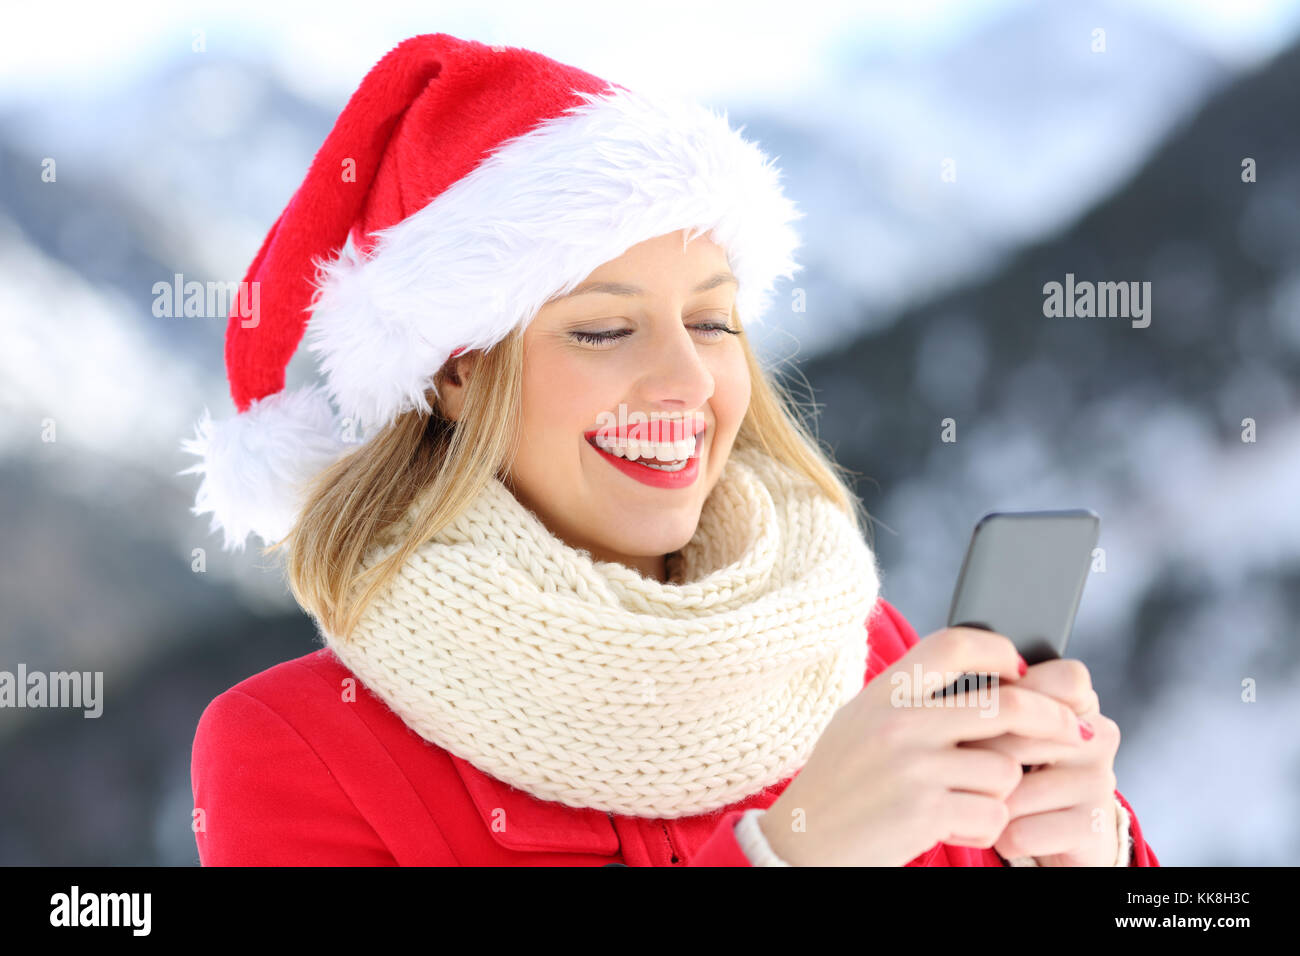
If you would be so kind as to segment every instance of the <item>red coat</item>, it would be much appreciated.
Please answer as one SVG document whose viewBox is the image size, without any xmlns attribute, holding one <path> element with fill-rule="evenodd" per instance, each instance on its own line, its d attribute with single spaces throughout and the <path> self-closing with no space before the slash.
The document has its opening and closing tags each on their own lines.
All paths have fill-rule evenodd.
<svg viewBox="0 0 1300 956">
<path fill-rule="evenodd" d="M 344 682 L 352 673 L 326 648 L 250 676 L 212 700 L 201 716 L 192 748 L 192 779 L 197 847 L 202 865 L 603 865 L 616 862 L 632 865 L 748 866 L 731 828 L 746 808 L 770 806 L 789 780 L 712 813 L 671 820 L 646 820 L 542 801 L 498 781 L 419 736 L 357 680 L 354 701 L 344 701 Z M 903 616 L 881 598 L 869 620 L 868 682 L 919 640 Z M 938 844 L 907 864 L 911 866 L 996 866 L 1004 864 L 995 851 Z M 1159 866 L 1126 800 L 1119 796 L 1131 815 L 1136 866 Z"/>
</svg>

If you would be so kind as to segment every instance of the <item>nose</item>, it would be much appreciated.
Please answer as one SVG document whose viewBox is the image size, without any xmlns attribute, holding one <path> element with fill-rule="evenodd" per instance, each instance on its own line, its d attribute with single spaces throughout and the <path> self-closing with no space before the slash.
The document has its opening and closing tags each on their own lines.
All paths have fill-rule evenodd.
<svg viewBox="0 0 1300 956">
<path fill-rule="evenodd" d="M 714 394 L 715 380 L 709 365 L 703 357 L 691 330 L 678 319 L 658 325 L 649 352 L 645 357 L 645 367 L 638 381 L 639 399 L 650 409 L 664 411 L 700 409 Z"/>
</svg>

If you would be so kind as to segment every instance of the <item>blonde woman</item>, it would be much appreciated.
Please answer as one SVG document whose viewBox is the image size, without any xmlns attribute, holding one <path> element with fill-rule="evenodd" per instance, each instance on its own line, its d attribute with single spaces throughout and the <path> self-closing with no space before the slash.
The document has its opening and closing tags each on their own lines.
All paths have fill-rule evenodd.
<svg viewBox="0 0 1300 956">
<path fill-rule="evenodd" d="M 742 322 L 760 317 L 778 277 L 794 277 L 797 216 L 770 161 L 722 118 L 697 106 L 641 95 L 525 49 L 492 47 L 440 34 L 412 38 L 391 51 L 361 83 L 254 262 L 228 328 L 226 355 L 236 416 L 218 423 L 206 415 L 185 448 L 200 457 L 198 504 L 233 549 L 254 533 L 284 556 L 292 593 L 318 625 L 323 648 L 244 680 L 209 704 L 197 728 L 192 763 L 199 854 L 203 864 L 448 865 L 1158 865 L 1112 773 L 1119 736 L 1077 660 L 1025 667 L 1005 636 L 950 628 L 921 639 L 885 599 L 857 500 L 749 347 Z M 1002 674 L 997 712 L 900 704 L 893 687 L 914 670 Z M 326 383 L 285 390 L 285 368 L 304 337 Z"/>
</svg>

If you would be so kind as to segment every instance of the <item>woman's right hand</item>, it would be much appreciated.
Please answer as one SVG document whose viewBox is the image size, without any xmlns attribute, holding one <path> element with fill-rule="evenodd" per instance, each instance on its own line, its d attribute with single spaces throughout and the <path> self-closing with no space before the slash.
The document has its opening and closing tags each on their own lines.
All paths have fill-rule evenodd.
<svg viewBox="0 0 1300 956">
<path fill-rule="evenodd" d="M 1003 635 L 976 628 L 945 628 L 924 637 L 834 714 L 803 767 L 758 822 L 773 851 L 792 866 L 902 866 L 937 843 L 980 848 L 992 847 L 1010 820 L 1004 800 L 1022 780 L 1022 764 L 1006 753 L 958 746 L 959 742 L 997 737 L 1009 733 L 1067 744 L 1083 744 L 1077 715 L 1060 700 L 1016 685 L 1020 659 L 1012 641 Z M 917 664 L 924 678 L 941 675 L 940 688 L 962 673 L 999 674 L 998 685 L 946 700 L 915 686 Z"/>
</svg>

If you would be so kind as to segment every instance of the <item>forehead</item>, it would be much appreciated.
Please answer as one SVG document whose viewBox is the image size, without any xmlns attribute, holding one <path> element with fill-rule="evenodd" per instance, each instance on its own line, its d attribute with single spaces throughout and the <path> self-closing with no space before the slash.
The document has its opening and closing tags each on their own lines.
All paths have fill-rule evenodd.
<svg viewBox="0 0 1300 956">
<path fill-rule="evenodd" d="M 685 242 L 688 230 L 683 229 L 641 241 L 631 246 L 620 255 L 608 261 L 593 271 L 592 275 L 623 266 L 634 266 L 652 262 L 666 263 L 725 262 L 727 257 L 725 248 L 716 242 L 706 233 L 693 237 L 689 243 Z"/>
<path fill-rule="evenodd" d="M 604 263 L 576 282 L 567 284 L 567 290 L 557 291 L 545 304 L 582 300 L 588 296 L 613 295 L 633 297 L 680 290 L 687 293 L 698 293 L 725 286 L 734 288 L 736 283 L 725 249 L 706 235 L 697 236 L 684 246 L 684 230 L 636 243 L 619 256 Z"/>
</svg>

